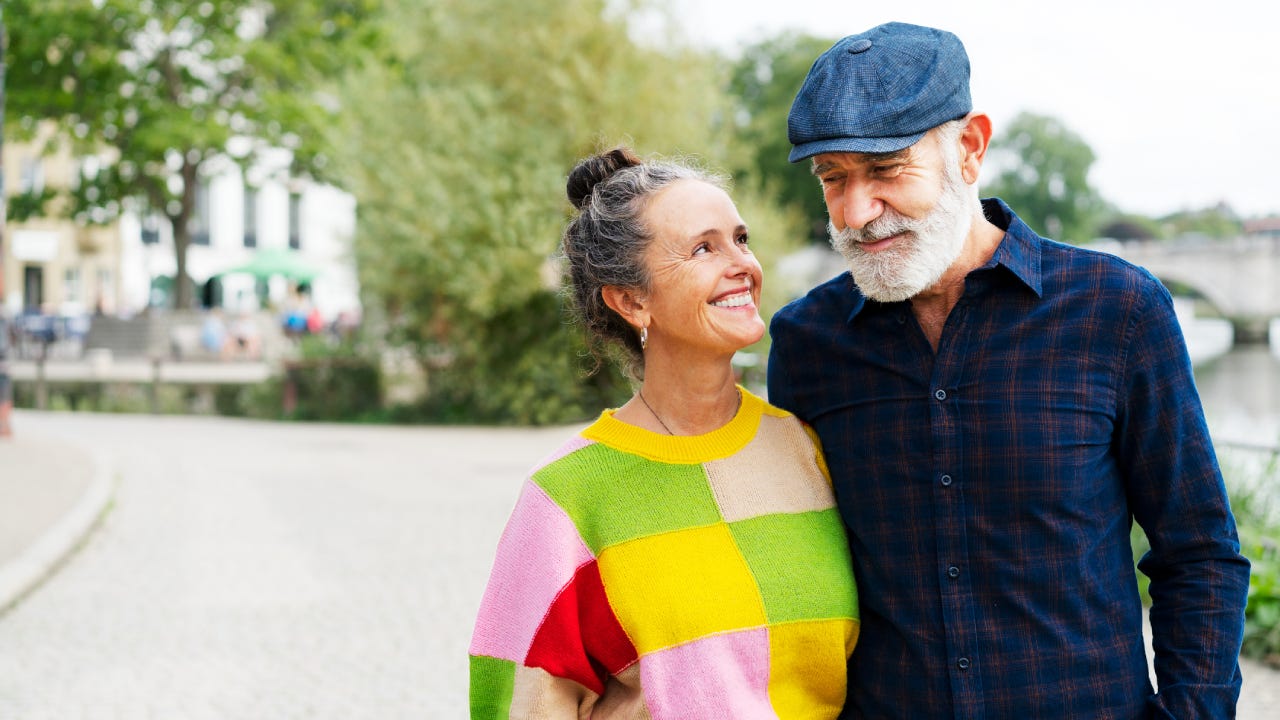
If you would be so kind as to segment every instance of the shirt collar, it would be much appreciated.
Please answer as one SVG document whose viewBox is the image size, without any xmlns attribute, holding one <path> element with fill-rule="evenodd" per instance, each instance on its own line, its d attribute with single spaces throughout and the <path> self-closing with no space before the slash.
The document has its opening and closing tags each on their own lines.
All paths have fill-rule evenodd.
<svg viewBox="0 0 1280 720">
<path fill-rule="evenodd" d="M 977 270 L 992 270 L 1002 266 L 1038 296 L 1042 297 L 1041 240 L 1031 228 L 1021 221 L 1008 205 L 997 197 L 982 200 L 983 211 L 988 221 L 1005 231 L 1005 235 L 989 262 Z M 848 284 L 853 300 L 847 319 L 849 323 L 868 306 L 892 306 L 898 303 L 879 303 L 864 296 L 857 288 L 850 274 L 846 272 L 841 278 Z"/>
<path fill-rule="evenodd" d="M 1042 281 L 1041 260 L 1042 240 L 1031 228 L 1021 221 L 1005 202 L 996 197 L 981 201 L 986 219 L 1005 231 L 1005 235 L 992 258 L 981 270 L 1003 266 L 1038 296 L 1042 296 Z"/>
</svg>

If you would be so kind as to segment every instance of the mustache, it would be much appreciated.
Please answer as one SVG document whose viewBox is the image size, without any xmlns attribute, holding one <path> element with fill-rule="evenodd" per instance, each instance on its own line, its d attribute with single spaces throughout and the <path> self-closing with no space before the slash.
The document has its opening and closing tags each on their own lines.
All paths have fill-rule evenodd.
<svg viewBox="0 0 1280 720">
<path fill-rule="evenodd" d="M 893 217 L 882 216 L 860 228 L 847 227 L 837 231 L 832 223 L 828 222 L 828 232 L 833 248 L 842 252 L 857 248 L 860 244 L 875 242 L 903 234 L 916 234 L 920 224 L 902 216 Z"/>
</svg>

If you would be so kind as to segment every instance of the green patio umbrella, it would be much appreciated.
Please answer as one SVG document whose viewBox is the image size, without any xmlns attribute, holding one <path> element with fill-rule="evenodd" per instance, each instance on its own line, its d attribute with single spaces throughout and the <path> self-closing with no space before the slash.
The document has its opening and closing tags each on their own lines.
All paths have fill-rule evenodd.
<svg viewBox="0 0 1280 720">
<path fill-rule="evenodd" d="M 252 275 L 264 280 L 274 276 L 280 276 L 299 282 L 309 282 L 321 272 L 304 261 L 297 251 L 287 248 L 266 248 L 257 251 L 249 262 L 221 271 L 217 275 L 223 275 L 239 273 Z"/>
</svg>

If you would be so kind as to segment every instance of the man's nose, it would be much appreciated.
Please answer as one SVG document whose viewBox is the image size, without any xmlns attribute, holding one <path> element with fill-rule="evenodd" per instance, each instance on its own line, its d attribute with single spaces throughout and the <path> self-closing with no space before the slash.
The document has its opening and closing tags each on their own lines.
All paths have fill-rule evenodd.
<svg viewBox="0 0 1280 720">
<path fill-rule="evenodd" d="M 849 182 L 844 189 L 842 196 L 841 219 L 847 227 L 860 230 L 883 213 L 884 203 L 865 183 Z"/>
</svg>

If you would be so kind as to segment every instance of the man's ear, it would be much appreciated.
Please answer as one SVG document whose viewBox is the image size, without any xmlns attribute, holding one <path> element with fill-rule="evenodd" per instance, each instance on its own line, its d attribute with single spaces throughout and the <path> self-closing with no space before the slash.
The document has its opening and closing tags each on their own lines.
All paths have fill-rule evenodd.
<svg viewBox="0 0 1280 720">
<path fill-rule="evenodd" d="M 969 116 L 966 121 L 966 126 L 960 136 L 960 164 L 963 180 L 971 185 L 977 182 L 982 164 L 992 136 L 992 124 L 989 116 L 983 113 L 976 113 Z"/>
<path fill-rule="evenodd" d="M 606 285 L 601 288 L 602 297 L 606 305 L 634 327 L 640 328 L 648 327 L 649 321 L 647 298 L 636 288 L 626 288 L 618 286 Z"/>
</svg>

